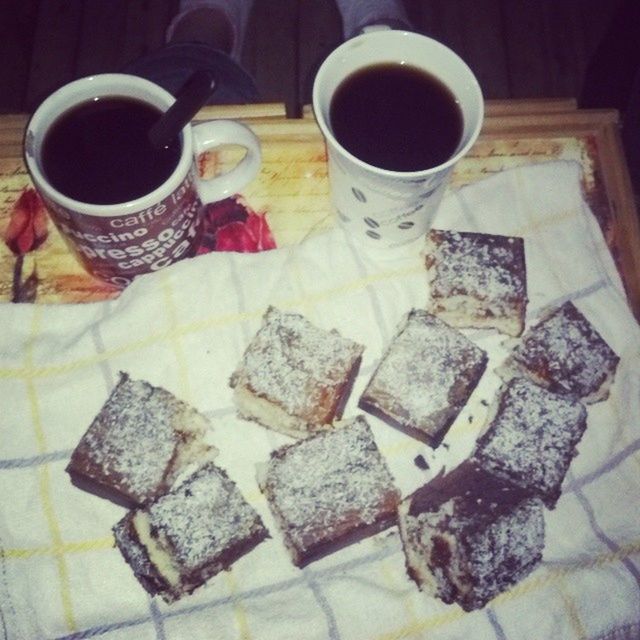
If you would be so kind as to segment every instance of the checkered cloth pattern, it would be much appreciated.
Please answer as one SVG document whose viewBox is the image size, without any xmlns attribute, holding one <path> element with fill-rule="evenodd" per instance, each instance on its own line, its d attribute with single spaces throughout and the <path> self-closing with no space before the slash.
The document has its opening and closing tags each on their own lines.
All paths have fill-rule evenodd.
<svg viewBox="0 0 640 640">
<path fill-rule="evenodd" d="M 420 592 L 407 576 L 398 532 L 395 527 L 299 569 L 292 565 L 255 479 L 255 467 L 288 438 L 236 417 L 227 381 L 269 304 L 300 312 L 320 327 L 333 328 L 366 346 L 362 367 L 344 416 L 357 414 L 357 399 L 400 320 L 411 307 L 424 307 L 428 294 L 420 243 L 378 254 L 361 250 L 338 228 L 310 237 L 301 244 L 259 254 L 208 254 L 139 279 L 114 301 L 82 305 L 2 305 L 0 314 L 0 631 L 7 638 L 229 639 L 386 640 L 413 638 L 616 640 L 640 637 L 640 433 L 640 329 L 626 305 L 617 271 L 580 189 L 580 168 L 574 163 L 555 162 L 506 171 L 447 195 L 434 226 L 525 237 L 530 298 L 526 323 L 534 322 L 547 307 L 572 299 L 622 359 L 609 400 L 589 406 L 587 430 L 563 486 L 563 494 L 555 510 L 546 512 L 546 544 L 542 563 L 529 577 L 476 612 L 468 613 Z M 111 528 L 123 514 L 122 508 L 72 486 L 64 470 L 71 452 L 116 383 L 119 370 L 164 387 L 209 416 L 220 453 L 218 461 L 261 514 L 273 537 L 189 596 L 170 606 L 145 594 L 113 543 Z M 500 382 L 493 370 L 509 352 L 503 337 L 492 331 L 467 331 L 467 335 L 490 353 L 489 369 L 443 443 L 436 451 L 370 417 L 376 440 L 404 496 L 444 468 L 450 469 L 469 455 Z M 414 462 L 419 454 L 429 462 L 427 471 Z"/>
</svg>

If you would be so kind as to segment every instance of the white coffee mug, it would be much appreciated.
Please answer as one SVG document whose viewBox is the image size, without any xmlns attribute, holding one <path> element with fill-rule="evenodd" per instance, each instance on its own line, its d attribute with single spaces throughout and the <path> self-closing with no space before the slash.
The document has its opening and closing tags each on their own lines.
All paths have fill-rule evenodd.
<svg viewBox="0 0 640 640">
<path fill-rule="evenodd" d="M 55 91 L 37 109 L 29 121 L 25 135 L 25 161 L 34 184 L 41 195 L 55 224 L 79 260 L 90 273 L 116 286 L 125 287 L 138 275 L 157 270 L 196 253 L 201 236 L 202 206 L 232 196 L 257 176 L 261 165 L 261 151 L 259 139 L 249 128 L 236 121 L 218 120 L 186 125 L 181 132 L 181 149 L 174 168 L 166 180 L 148 193 L 128 201 L 111 204 L 100 204 L 79 201 L 63 193 L 51 184 L 43 165 L 42 151 L 44 141 L 53 124 L 73 107 L 98 99 L 115 97 L 133 99 L 147 104 L 164 113 L 176 99 L 161 87 L 140 77 L 124 74 L 102 74 L 76 80 Z M 247 149 L 244 158 L 227 173 L 205 180 L 199 176 L 197 158 L 204 151 L 224 145 L 238 145 Z"/>
<path fill-rule="evenodd" d="M 417 33 L 395 30 L 374 30 L 352 38 L 333 51 L 322 64 L 315 78 L 313 89 L 313 107 L 316 120 L 326 140 L 331 198 L 339 221 L 356 239 L 371 247 L 394 247 L 410 242 L 425 234 L 431 226 L 454 166 L 466 154 L 477 139 L 483 122 L 484 108 L 482 92 L 475 76 L 463 60 L 443 44 Z M 412 66 L 436 78 L 448 88 L 460 108 L 462 119 L 462 134 L 458 145 L 452 155 L 439 165 L 414 171 L 397 171 L 376 167 L 353 155 L 335 137 L 330 117 L 331 103 L 336 91 L 347 78 L 359 70 L 376 65 L 395 63 Z"/>
</svg>

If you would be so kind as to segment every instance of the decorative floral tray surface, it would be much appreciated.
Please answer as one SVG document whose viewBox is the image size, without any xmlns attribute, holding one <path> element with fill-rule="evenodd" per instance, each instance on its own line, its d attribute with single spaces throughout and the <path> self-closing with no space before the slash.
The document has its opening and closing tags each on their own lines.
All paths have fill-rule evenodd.
<svg viewBox="0 0 640 640">
<path fill-rule="evenodd" d="M 637 312 L 640 299 L 633 282 L 640 255 L 636 215 L 617 138 L 617 120 L 614 112 L 583 112 L 564 101 L 489 103 L 483 133 L 471 152 L 457 166 L 450 186 L 451 190 L 513 166 L 562 159 L 577 161 L 583 168 L 585 194 L 624 277 L 631 305 Z M 286 119 L 279 105 L 263 105 L 259 107 L 207 107 L 198 118 L 235 117 L 250 125 L 262 141 L 263 164 L 258 178 L 234 198 L 207 208 L 205 224 L 207 229 L 201 251 L 221 250 L 256 251 L 293 244 L 334 224 L 329 197 L 325 147 L 321 136 L 309 112 L 302 119 Z M 91 277 L 80 267 L 30 189 L 31 184 L 21 158 L 21 135 L 26 119 L 21 116 L 1 116 L 0 121 L 0 238 L 0 300 L 52 303 L 96 301 L 117 296 L 119 292 Z M 226 148 L 200 158 L 200 172 L 207 176 L 223 170 L 237 160 L 238 149 Z"/>
</svg>

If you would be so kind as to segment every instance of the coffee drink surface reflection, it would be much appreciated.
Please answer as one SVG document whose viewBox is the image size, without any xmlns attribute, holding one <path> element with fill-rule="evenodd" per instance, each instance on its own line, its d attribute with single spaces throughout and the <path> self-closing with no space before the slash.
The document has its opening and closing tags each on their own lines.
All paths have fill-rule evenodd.
<svg viewBox="0 0 640 640">
<path fill-rule="evenodd" d="M 129 97 L 108 96 L 88 100 L 67 110 L 52 124 L 43 141 L 42 156 L 43 171 L 53 187 L 71 199 L 94 204 L 114 204 L 127 202 L 148 194 L 165 182 L 176 168 L 181 152 L 181 141 L 178 135 L 167 147 L 155 148 L 148 139 L 148 130 L 163 115 L 159 108 Z"/>
<path fill-rule="evenodd" d="M 455 152 L 461 140 L 463 127 L 462 112 L 451 90 L 436 77 L 414 66 L 394 63 L 374 65 L 358 70 L 343 81 L 332 98 L 330 110 L 330 121 L 333 133 L 340 144 L 356 157 L 371 165 L 392 171 L 409 172 L 432 168 L 446 162 Z"/>
</svg>

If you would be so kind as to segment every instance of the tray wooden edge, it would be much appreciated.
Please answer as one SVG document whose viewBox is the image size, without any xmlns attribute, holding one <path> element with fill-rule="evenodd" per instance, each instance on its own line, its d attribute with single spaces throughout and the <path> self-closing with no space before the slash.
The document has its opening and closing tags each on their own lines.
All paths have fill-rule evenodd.
<svg viewBox="0 0 640 640">
<path fill-rule="evenodd" d="M 621 140 L 619 114 L 614 110 L 578 110 L 574 99 L 539 99 L 529 100 L 487 101 L 485 121 L 481 137 L 566 136 L 593 135 L 597 144 L 599 166 L 611 211 L 614 237 L 608 239 L 609 245 L 616 258 L 626 290 L 629 305 L 636 319 L 640 320 L 640 225 L 635 198 Z M 301 119 L 288 119 L 283 103 L 261 103 L 248 105 L 218 105 L 204 107 L 195 119 L 231 118 L 243 121 L 254 129 L 259 136 L 285 136 L 293 134 L 308 137 L 318 137 L 320 133 L 313 118 L 312 108 L 308 105 L 303 109 Z M 22 137 L 29 116 L 22 114 L 3 114 L 0 118 L 0 158 L 22 158 Z"/>
<path fill-rule="evenodd" d="M 541 137 L 592 136 L 597 148 L 597 169 L 603 181 L 611 217 L 611 234 L 606 239 L 615 260 L 624 284 L 628 303 L 635 318 L 640 322 L 640 219 L 638 215 L 637 203 L 626 161 L 620 133 L 620 115 L 615 109 L 585 110 L 548 110 L 529 112 L 521 108 L 507 113 L 499 110 L 486 118 L 481 136 L 491 138 L 520 138 L 524 136 Z"/>
</svg>

